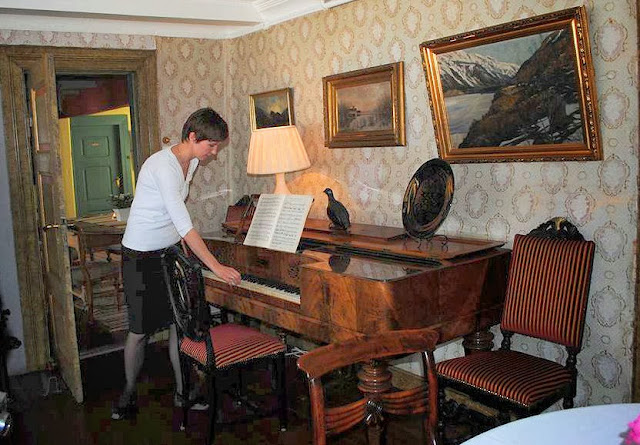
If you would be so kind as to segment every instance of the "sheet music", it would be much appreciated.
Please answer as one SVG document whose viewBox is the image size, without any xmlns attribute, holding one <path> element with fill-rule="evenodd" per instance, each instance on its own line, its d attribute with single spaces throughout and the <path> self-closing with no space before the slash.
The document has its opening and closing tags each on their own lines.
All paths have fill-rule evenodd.
<svg viewBox="0 0 640 445">
<path fill-rule="evenodd" d="M 313 198 L 307 195 L 287 195 L 261 194 L 251 224 L 244 242 L 245 245 L 268 248 L 292 253 L 296 251 Z"/>
<path fill-rule="evenodd" d="M 269 247 L 275 228 L 277 220 L 285 195 L 267 194 L 261 194 L 246 237 L 244 241 L 244 245 L 250 245 L 260 247 Z"/>
<path fill-rule="evenodd" d="M 281 209 L 275 228 L 271 242 L 270 248 L 277 250 L 288 252 L 295 252 L 297 248 L 311 204 L 313 200 L 313 196 L 303 195 L 284 195 L 286 198 L 283 203 Z"/>
</svg>

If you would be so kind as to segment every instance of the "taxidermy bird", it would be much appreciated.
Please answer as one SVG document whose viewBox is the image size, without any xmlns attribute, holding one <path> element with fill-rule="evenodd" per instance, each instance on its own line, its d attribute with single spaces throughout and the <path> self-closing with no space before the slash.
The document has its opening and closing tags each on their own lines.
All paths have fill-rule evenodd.
<svg viewBox="0 0 640 445">
<path fill-rule="evenodd" d="M 327 194 L 328 198 L 327 214 L 329 218 L 333 224 L 329 227 L 333 229 L 343 230 L 347 230 L 350 226 L 349 213 L 345 207 L 342 203 L 335 199 L 333 192 L 330 188 L 326 188 L 323 192 Z"/>
</svg>

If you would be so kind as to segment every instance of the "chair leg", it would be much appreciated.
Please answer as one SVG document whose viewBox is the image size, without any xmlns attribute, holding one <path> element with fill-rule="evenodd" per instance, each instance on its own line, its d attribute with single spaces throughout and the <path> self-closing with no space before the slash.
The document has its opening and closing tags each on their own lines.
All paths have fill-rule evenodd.
<svg viewBox="0 0 640 445">
<path fill-rule="evenodd" d="M 511 420 L 511 415 L 509 411 L 499 411 L 498 415 L 497 416 L 497 426 L 503 425 L 509 423 Z"/>
<path fill-rule="evenodd" d="M 284 351 L 275 358 L 275 369 L 277 377 L 277 396 L 278 398 L 280 430 L 282 431 L 286 431 L 288 426 L 288 408 L 286 387 L 285 356 Z"/>
<path fill-rule="evenodd" d="M 113 280 L 113 285 L 115 293 L 115 297 L 116 305 L 118 312 L 121 308 L 121 301 L 120 284 L 119 277 L 114 277 Z"/>
<path fill-rule="evenodd" d="M 188 423 L 188 413 L 190 408 L 189 404 L 190 384 L 190 373 L 191 369 L 187 358 L 180 354 L 180 363 L 183 383 L 182 388 L 182 403 L 183 419 L 181 429 L 186 431 Z"/>
<path fill-rule="evenodd" d="M 217 401 L 216 380 L 215 376 L 216 370 L 212 369 L 208 371 L 209 387 L 209 428 L 207 436 L 207 440 L 206 444 L 211 445 L 215 438 L 215 427 L 217 411 Z"/>
<path fill-rule="evenodd" d="M 443 383 L 439 378 L 438 383 L 438 426 L 437 424 L 438 435 L 441 443 L 445 443 L 446 438 L 445 431 L 445 407 L 446 397 Z"/>
<path fill-rule="evenodd" d="M 120 311 L 122 307 L 122 294 L 120 291 L 116 291 L 116 302 L 117 310 Z"/>
<path fill-rule="evenodd" d="M 563 409 L 568 409 L 573 408 L 574 404 L 574 397 L 572 396 L 568 396 L 563 399 Z"/>
</svg>

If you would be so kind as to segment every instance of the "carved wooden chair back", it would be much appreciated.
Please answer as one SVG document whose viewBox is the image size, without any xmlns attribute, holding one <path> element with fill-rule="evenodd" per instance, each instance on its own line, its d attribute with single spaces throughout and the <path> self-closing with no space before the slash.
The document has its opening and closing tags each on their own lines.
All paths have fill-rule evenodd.
<svg viewBox="0 0 640 445">
<path fill-rule="evenodd" d="M 381 441 L 382 429 L 381 420 L 385 413 L 397 415 L 424 414 L 423 426 L 425 435 L 425 443 L 432 445 L 439 443 L 437 436 L 437 379 L 433 357 L 433 351 L 438 338 L 438 333 L 430 329 L 415 329 L 386 332 L 378 335 L 351 339 L 343 342 L 335 343 L 312 350 L 298 359 L 298 366 L 307 376 L 310 395 L 313 438 L 313 445 L 326 445 L 327 436 L 337 435 L 363 423 L 368 425 L 368 443 L 373 444 Z M 359 400 L 340 406 L 327 406 L 323 378 L 332 371 L 347 367 L 357 363 L 365 363 L 358 374 L 360 381 L 358 388 L 364 395 Z M 380 371 L 379 362 L 392 357 L 420 352 L 425 377 L 419 386 L 408 390 L 399 390 L 391 388 L 390 375 Z"/>
<path fill-rule="evenodd" d="M 190 372 L 192 364 L 207 374 L 209 386 L 209 431 L 206 444 L 214 441 L 217 406 L 216 381 L 217 373 L 235 366 L 242 366 L 259 359 L 273 359 L 273 368 L 276 374 L 278 398 L 278 411 L 281 430 L 287 429 L 287 410 L 284 354 L 287 346 L 276 337 L 263 333 L 256 329 L 233 323 L 210 326 L 208 304 L 205 299 L 204 282 L 200 264 L 195 258 L 187 257 L 181 249 L 175 246 L 166 250 L 162 257 L 163 270 L 178 333 L 178 343 L 183 382 L 183 394 L 190 394 Z M 193 404 L 183 400 L 183 419 L 182 428 L 186 429 L 189 409 Z"/>
</svg>

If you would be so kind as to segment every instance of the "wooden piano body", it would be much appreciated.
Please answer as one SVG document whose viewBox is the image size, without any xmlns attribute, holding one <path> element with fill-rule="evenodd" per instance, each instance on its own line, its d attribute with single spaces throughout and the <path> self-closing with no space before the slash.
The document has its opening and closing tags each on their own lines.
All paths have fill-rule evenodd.
<svg viewBox="0 0 640 445">
<path fill-rule="evenodd" d="M 204 234 L 203 238 L 219 261 L 237 269 L 241 272 L 289 289 L 281 294 L 251 283 L 234 287 L 219 281 L 210 272 L 205 275 L 207 301 L 233 311 L 247 315 L 318 342 L 327 343 L 361 334 L 372 334 L 380 331 L 431 326 L 438 330 L 441 342 L 470 334 L 465 341 L 465 348 L 478 349 L 490 348 L 491 338 L 486 335 L 487 328 L 499 322 L 505 292 L 509 251 L 500 247 L 502 243 L 483 240 L 439 237 L 423 242 L 401 237 L 403 229 L 359 224 L 352 225 L 349 233 L 330 232 L 327 221 L 309 219 L 305 227 L 298 252 L 294 254 L 241 245 L 230 231 L 238 227 L 228 221 L 225 226 L 229 231 Z"/>
</svg>

